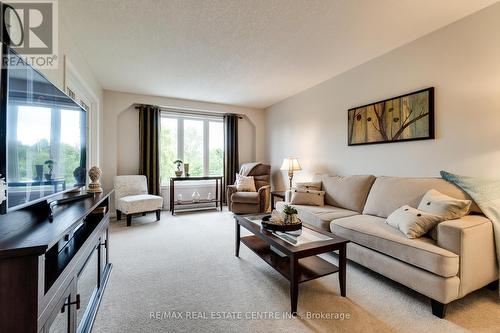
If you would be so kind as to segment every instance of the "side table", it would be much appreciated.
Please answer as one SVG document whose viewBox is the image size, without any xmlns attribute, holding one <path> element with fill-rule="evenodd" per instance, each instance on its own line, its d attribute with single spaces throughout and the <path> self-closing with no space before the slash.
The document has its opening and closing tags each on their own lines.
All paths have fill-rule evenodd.
<svg viewBox="0 0 500 333">
<path fill-rule="evenodd" d="M 285 201 L 286 191 L 272 191 L 270 192 L 271 200 L 271 209 L 275 209 L 275 202 L 276 202 L 275 198 L 279 198 Z"/>
</svg>

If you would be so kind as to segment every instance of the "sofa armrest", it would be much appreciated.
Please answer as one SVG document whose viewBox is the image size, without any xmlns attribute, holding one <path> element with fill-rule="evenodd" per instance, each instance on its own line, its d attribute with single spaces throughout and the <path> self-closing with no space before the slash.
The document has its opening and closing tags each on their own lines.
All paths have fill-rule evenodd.
<svg viewBox="0 0 500 333">
<path fill-rule="evenodd" d="M 493 229 L 491 221 L 482 215 L 468 215 L 458 219 L 445 221 L 437 225 L 437 245 L 458 255 L 460 260 L 459 273 L 460 283 L 459 298 L 490 283 L 498 278 L 498 265 L 496 259 Z"/>
<path fill-rule="evenodd" d="M 237 188 L 236 185 L 227 185 L 226 194 L 227 205 L 230 212 L 231 210 L 232 212 L 232 202 L 231 198 L 233 194 L 237 192 Z"/>
<path fill-rule="evenodd" d="M 270 187 L 269 185 L 265 185 L 260 187 L 258 191 L 259 195 L 260 211 L 264 213 L 267 212 L 270 204 Z"/>
</svg>

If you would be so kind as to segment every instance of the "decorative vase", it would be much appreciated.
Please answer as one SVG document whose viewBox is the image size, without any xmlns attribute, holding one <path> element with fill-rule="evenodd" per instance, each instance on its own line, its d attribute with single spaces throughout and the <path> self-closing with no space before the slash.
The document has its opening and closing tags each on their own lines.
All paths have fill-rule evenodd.
<svg viewBox="0 0 500 333">
<path fill-rule="evenodd" d="M 178 203 L 182 202 L 183 197 L 182 194 L 178 194 L 177 197 L 177 201 Z"/>
<path fill-rule="evenodd" d="M 213 199 L 213 196 L 211 192 L 209 192 L 207 196 L 207 200 L 209 200 L 209 201 Z"/>
<path fill-rule="evenodd" d="M 188 177 L 190 176 L 189 171 L 189 163 L 184 163 L 184 168 L 185 176 Z"/>
<path fill-rule="evenodd" d="M 176 170 L 175 173 L 176 177 L 181 177 L 183 172 L 180 170 Z"/>
<path fill-rule="evenodd" d="M 35 165 L 35 168 L 36 176 L 35 180 L 40 181 L 42 181 L 43 177 L 43 170 L 44 166 L 42 165 Z"/>
<path fill-rule="evenodd" d="M 192 200 L 194 203 L 198 203 L 200 200 L 200 195 L 198 191 L 195 191 L 192 195 Z"/>
</svg>

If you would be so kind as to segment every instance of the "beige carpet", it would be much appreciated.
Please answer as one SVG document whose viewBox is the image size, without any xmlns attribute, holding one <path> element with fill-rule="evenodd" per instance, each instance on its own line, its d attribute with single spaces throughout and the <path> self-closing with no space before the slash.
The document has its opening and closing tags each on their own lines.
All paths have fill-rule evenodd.
<svg viewBox="0 0 500 333">
<path fill-rule="evenodd" d="M 234 257 L 234 223 L 230 213 L 207 212 L 187 213 L 173 217 L 165 211 L 160 222 L 154 222 L 154 215 L 134 219 L 132 227 L 125 227 L 125 223 L 112 222 L 110 254 L 114 267 L 92 332 L 349 332 L 500 332 L 500 309 L 496 292 L 483 289 L 449 305 L 446 320 L 432 316 L 428 299 L 356 264 L 349 262 L 347 274 L 347 299 L 339 296 L 338 278 L 336 274 L 302 284 L 299 289 L 299 313 L 309 312 L 333 316 L 338 314 L 349 315 L 350 319 L 310 319 L 282 318 L 289 308 L 288 282 L 242 244 L 239 258 Z M 252 319 L 251 316 L 264 316 L 273 313 L 278 319 Z M 160 312 L 159 317 L 151 318 L 152 312 Z M 328 259 L 336 262 L 336 257 L 329 255 Z M 197 319 L 186 319 L 188 314 Z"/>
</svg>

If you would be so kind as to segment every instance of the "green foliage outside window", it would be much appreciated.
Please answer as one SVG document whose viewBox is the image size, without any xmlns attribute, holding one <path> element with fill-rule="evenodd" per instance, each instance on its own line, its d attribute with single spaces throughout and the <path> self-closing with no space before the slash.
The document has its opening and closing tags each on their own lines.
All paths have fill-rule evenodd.
<svg viewBox="0 0 500 333">
<path fill-rule="evenodd" d="M 208 161 L 207 170 L 204 170 L 204 140 L 205 120 L 193 119 L 185 119 L 180 122 L 178 118 L 162 117 L 160 133 L 160 177 L 162 185 L 169 183 L 169 178 L 175 176 L 176 165 L 172 162 L 180 158 L 185 163 L 189 163 L 189 172 L 190 176 L 202 176 L 206 174 L 219 176 L 223 175 L 224 152 L 223 145 L 223 130 L 221 122 L 209 121 L 209 129 L 210 133 L 209 138 Z M 178 125 L 183 123 L 183 147 L 179 148 L 183 150 L 182 158 L 178 152 Z"/>
<path fill-rule="evenodd" d="M 209 152 L 209 175 L 214 176 L 218 176 L 223 175 L 223 172 L 224 150 L 220 148 L 214 148 L 216 149 L 211 149 Z"/>
<path fill-rule="evenodd" d="M 177 159 L 177 144 L 174 140 L 176 141 L 171 129 L 165 126 L 161 128 L 160 135 L 160 181 L 164 184 L 168 183 L 169 178 L 175 175 L 176 166 L 172 162 Z"/>
<path fill-rule="evenodd" d="M 44 174 L 48 172 L 48 168 L 45 162 L 51 159 L 50 154 L 50 147 L 48 141 L 44 139 L 32 145 L 26 145 L 19 142 L 17 146 L 18 165 L 19 177 L 19 181 L 33 181 L 36 175 L 35 165 L 43 165 L 44 169 Z M 62 159 L 54 164 L 54 178 L 64 178 L 67 185 L 71 185 L 76 182 L 73 173 L 76 168 L 80 166 L 80 152 L 79 148 L 63 143 L 60 146 L 61 151 L 60 155 Z"/>
</svg>

